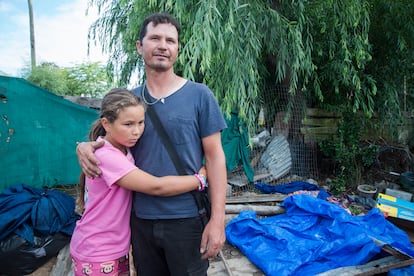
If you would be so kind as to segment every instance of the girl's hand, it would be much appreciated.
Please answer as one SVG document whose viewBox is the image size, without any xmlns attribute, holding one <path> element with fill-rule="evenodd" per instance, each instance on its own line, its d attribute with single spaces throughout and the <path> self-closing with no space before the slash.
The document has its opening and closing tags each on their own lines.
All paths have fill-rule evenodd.
<svg viewBox="0 0 414 276">
<path fill-rule="evenodd" d="M 205 166 L 204 165 L 199 169 L 198 174 L 202 174 L 203 175 L 207 178 L 208 178 L 207 175 L 207 171 Z"/>
</svg>

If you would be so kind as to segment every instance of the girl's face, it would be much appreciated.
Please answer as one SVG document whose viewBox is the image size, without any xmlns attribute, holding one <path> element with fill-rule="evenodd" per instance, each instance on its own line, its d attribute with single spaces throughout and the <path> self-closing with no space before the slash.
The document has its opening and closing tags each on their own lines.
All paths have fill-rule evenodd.
<svg viewBox="0 0 414 276">
<path fill-rule="evenodd" d="M 101 119 L 102 124 L 106 131 L 105 139 L 109 142 L 114 146 L 118 148 L 125 153 L 125 147 L 130 147 L 134 146 L 143 133 L 145 125 L 144 121 L 145 117 L 145 111 L 143 105 L 139 105 L 135 106 L 131 106 L 124 108 L 119 112 L 118 117 L 112 124 L 105 118 Z"/>
</svg>

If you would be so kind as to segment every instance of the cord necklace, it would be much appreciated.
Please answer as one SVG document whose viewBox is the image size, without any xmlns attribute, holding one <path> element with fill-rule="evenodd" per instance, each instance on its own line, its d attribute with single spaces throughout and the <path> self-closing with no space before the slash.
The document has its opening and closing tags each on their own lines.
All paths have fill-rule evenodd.
<svg viewBox="0 0 414 276">
<path fill-rule="evenodd" d="M 159 98 L 154 101 L 155 102 L 150 102 L 146 100 L 145 95 L 145 90 L 147 90 L 146 87 L 146 83 L 145 81 L 142 89 L 142 98 L 145 104 L 149 106 L 151 106 L 155 104 L 159 101 L 162 101 L 160 102 L 164 103 L 164 98 Z M 148 91 L 147 93 L 149 94 Z"/>
</svg>

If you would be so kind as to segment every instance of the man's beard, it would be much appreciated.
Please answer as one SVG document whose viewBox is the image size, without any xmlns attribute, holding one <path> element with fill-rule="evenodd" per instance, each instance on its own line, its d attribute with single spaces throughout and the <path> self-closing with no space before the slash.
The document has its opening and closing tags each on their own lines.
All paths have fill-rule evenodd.
<svg viewBox="0 0 414 276">
<path fill-rule="evenodd" d="M 156 64 L 152 64 L 150 67 L 157 72 L 164 72 L 169 70 L 170 68 L 170 67 L 163 63 L 154 63 Z"/>
</svg>

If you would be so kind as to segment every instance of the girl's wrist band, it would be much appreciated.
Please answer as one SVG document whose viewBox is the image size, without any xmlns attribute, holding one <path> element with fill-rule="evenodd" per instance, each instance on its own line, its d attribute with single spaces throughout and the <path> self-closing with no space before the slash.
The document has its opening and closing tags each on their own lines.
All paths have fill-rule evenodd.
<svg viewBox="0 0 414 276">
<path fill-rule="evenodd" d="M 194 174 L 194 175 L 199 181 L 198 191 L 202 191 L 207 187 L 207 183 L 206 178 L 204 175 L 200 174 Z"/>
</svg>

